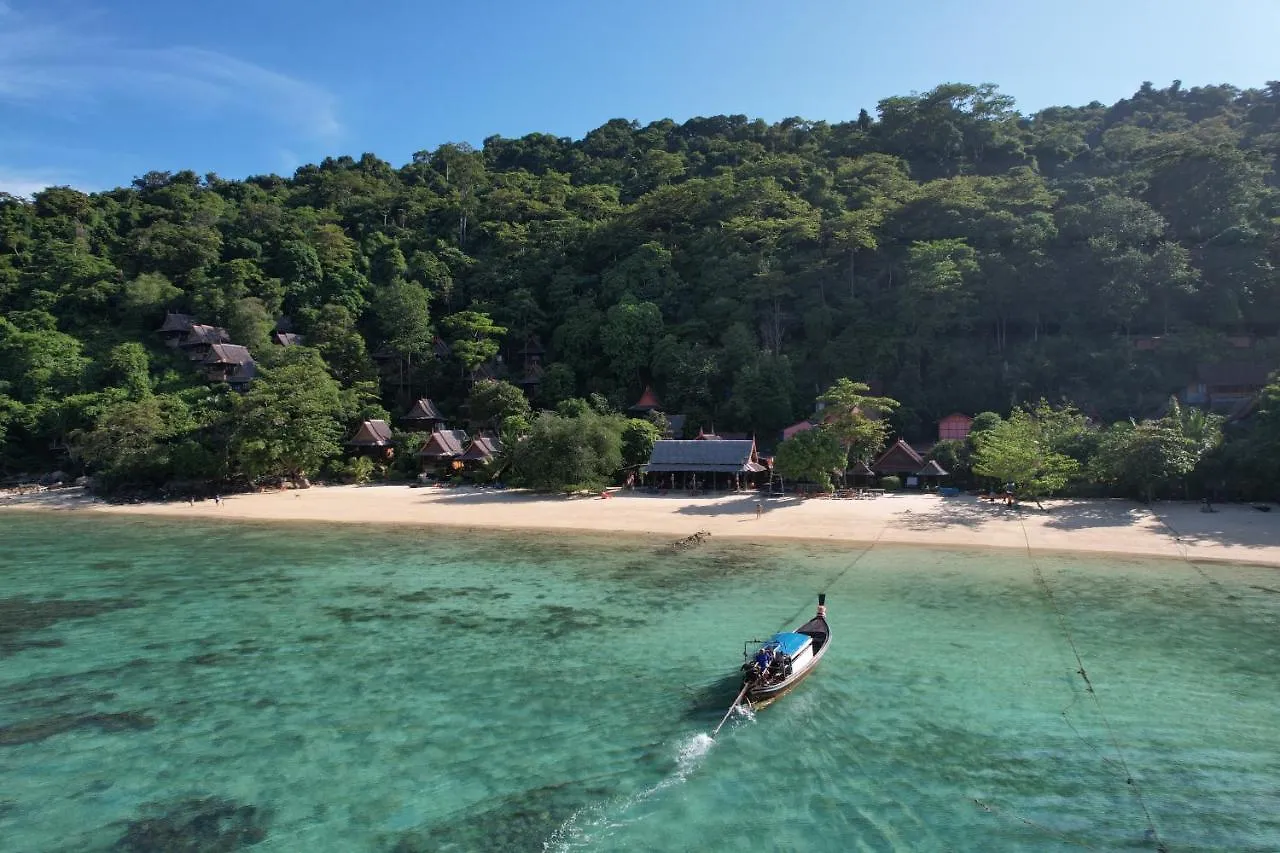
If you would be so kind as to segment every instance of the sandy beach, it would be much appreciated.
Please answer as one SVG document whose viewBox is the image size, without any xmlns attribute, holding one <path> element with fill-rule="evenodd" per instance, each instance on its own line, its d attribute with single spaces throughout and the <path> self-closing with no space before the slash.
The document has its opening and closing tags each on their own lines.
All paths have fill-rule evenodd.
<svg viewBox="0 0 1280 853">
<path fill-rule="evenodd" d="M 232 495 L 222 500 L 114 505 L 93 500 L 75 488 L 0 499 L 0 509 L 38 509 L 168 517 L 204 517 L 245 520 L 399 524 L 518 530 L 562 530 L 662 535 L 677 539 L 705 530 L 714 536 L 750 539 L 794 539 L 969 548 L 1029 548 L 1035 552 L 1103 552 L 1205 561 L 1231 561 L 1280 566 L 1280 512 L 1261 512 L 1248 505 L 1221 505 L 1209 514 L 1197 504 L 1165 502 L 1149 507 L 1123 500 L 1050 501 L 1043 512 L 1031 505 L 1012 510 L 965 496 L 945 498 L 927 494 L 889 494 L 876 499 L 853 500 L 765 498 L 757 518 L 757 495 L 745 493 L 703 497 L 616 492 L 608 499 L 541 496 L 514 491 L 420 488 L 381 485 L 316 487 L 305 490 Z"/>
</svg>

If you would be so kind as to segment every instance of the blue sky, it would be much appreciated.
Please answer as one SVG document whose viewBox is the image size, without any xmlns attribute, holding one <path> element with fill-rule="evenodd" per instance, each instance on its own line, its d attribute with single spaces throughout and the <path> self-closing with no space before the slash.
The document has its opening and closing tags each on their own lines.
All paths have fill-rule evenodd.
<svg viewBox="0 0 1280 853">
<path fill-rule="evenodd" d="M 0 0 L 0 190 L 24 194 L 51 182 L 96 190 L 124 184 L 149 169 L 213 171 L 227 177 L 282 173 L 332 154 L 373 152 L 397 165 L 440 143 L 544 132 L 577 137 L 615 116 L 641 121 L 739 112 L 773 121 L 789 116 L 840 121 L 888 96 L 924 90 L 944 81 L 995 82 L 1027 112 L 1049 105 L 1109 102 L 1132 93 L 1141 82 L 1257 86 L 1280 77 L 1280 67 L 1271 61 L 1280 29 L 1280 0 L 1077 0 L 1067 4 L 1030 0 L 855 0 L 578 2 L 574 0 L 440 2 L 404 0 L 358 4 L 331 0 L 221 0 L 205 4 L 154 0 Z"/>
</svg>

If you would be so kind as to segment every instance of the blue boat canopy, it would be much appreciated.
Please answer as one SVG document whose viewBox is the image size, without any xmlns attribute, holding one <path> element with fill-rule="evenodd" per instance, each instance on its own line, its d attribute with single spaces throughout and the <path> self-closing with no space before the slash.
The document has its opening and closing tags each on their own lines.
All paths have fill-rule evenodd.
<svg viewBox="0 0 1280 853">
<path fill-rule="evenodd" d="M 810 636 L 798 633 L 786 632 L 775 634 L 770 643 L 776 643 L 779 651 L 793 657 L 805 648 L 813 640 Z"/>
</svg>

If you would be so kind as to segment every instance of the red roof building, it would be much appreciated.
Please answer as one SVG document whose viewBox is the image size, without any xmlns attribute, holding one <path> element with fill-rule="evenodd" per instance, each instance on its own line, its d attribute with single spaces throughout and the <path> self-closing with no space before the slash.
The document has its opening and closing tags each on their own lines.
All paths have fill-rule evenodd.
<svg viewBox="0 0 1280 853">
<path fill-rule="evenodd" d="M 630 412 L 641 413 L 646 413 L 650 411 L 661 409 L 661 404 L 656 394 L 651 386 L 646 386 L 643 393 L 640 398 L 629 410 Z"/>
<path fill-rule="evenodd" d="M 968 437 L 974 419 L 962 413 L 954 413 L 940 419 L 938 437 L 939 441 L 948 440 L 963 440 Z"/>
</svg>

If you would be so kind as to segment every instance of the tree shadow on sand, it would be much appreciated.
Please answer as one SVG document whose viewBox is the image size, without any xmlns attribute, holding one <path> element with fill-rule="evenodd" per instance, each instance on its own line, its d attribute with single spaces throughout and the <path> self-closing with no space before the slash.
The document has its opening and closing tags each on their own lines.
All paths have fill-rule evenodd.
<svg viewBox="0 0 1280 853">
<path fill-rule="evenodd" d="M 1198 504 L 1182 502 L 1164 502 L 1153 505 L 1150 510 L 1163 524 L 1170 536 L 1184 545 L 1193 546 L 1219 545 L 1257 548 L 1280 547 L 1280 516 L 1273 512 L 1260 512 L 1251 505 L 1215 505 L 1212 512 L 1203 512 Z"/>
<path fill-rule="evenodd" d="M 964 498 L 942 499 L 935 507 L 926 510 L 908 509 L 897 514 L 893 526 L 920 532 L 961 527 L 976 531 L 990 524 L 1017 522 L 1025 518 L 1047 518 L 1043 525 L 1050 528 L 1064 530 L 1133 526 L 1149 514 L 1147 510 L 1129 502 L 1100 501 L 1056 502 L 1041 508 L 1027 504 L 1007 505 Z"/>
</svg>

